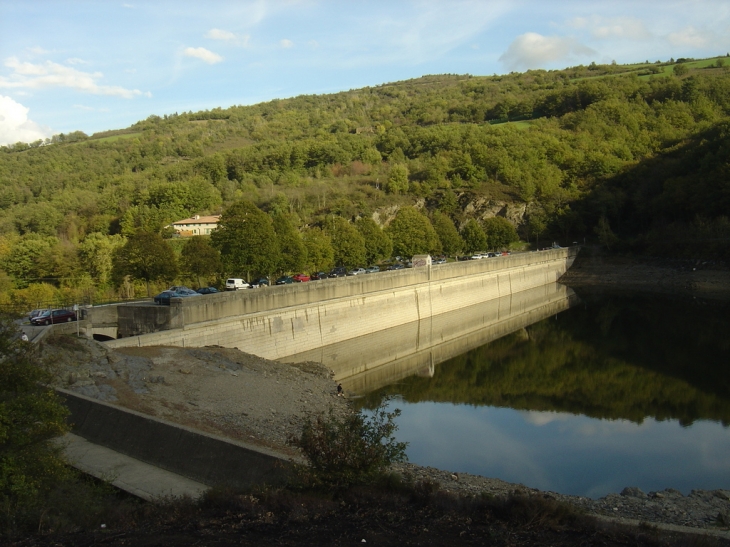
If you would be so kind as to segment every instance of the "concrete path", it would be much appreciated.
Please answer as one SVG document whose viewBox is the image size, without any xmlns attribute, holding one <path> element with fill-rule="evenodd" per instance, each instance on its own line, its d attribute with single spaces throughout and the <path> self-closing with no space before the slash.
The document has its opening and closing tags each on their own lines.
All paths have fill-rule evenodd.
<svg viewBox="0 0 730 547">
<path fill-rule="evenodd" d="M 209 487 L 203 484 L 124 455 L 102 446 L 94 444 L 79 436 L 70 433 L 58 440 L 64 447 L 65 454 L 70 464 L 81 471 L 108 482 L 120 489 L 151 502 L 159 501 L 164 498 L 171 497 L 189 496 L 194 499 L 203 494 Z"/>
</svg>

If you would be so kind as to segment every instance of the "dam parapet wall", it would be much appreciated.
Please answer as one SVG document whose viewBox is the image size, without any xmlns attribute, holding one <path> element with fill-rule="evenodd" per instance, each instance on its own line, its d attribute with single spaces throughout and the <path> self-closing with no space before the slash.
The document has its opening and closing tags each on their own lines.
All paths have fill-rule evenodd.
<svg viewBox="0 0 730 547">
<path fill-rule="evenodd" d="M 106 342 L 111 347 L 167 345 L 189 347 L 216 345 L 235 348 L 270 359 L 276 359 L 420 320 L 555 282 L 569 268 L 578 252 L 578 248 L 563 248 L 480 260 L 468 261 L 284 286 L 209 295 L 203 298 L 175 299 L 170 306 L 128 306 L 119 308 L 119 339 Z"/>
</svg>

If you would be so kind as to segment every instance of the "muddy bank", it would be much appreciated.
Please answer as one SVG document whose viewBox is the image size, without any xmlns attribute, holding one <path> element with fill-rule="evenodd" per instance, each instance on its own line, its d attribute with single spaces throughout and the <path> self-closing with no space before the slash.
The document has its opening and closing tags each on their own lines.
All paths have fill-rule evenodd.
<svg viewBox="0 0 730 547">
<path fill-rule="evenodd" d="M 722 262 L 711 260 L 677 258 L 673 259 L 611 256 L 591 248 L 583 248 L 571 268 L 560 278 L 559 283 L 575 288 L 622 290 L 730 301 L 730 267 Z"/>
</svg>

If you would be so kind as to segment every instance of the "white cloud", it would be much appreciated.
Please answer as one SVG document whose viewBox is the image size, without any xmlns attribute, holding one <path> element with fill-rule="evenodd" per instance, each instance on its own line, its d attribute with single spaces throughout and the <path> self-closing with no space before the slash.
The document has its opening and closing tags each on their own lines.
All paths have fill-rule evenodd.
<svg viewBox="0 0 730 547">
<path fill-rule="evenodd" d="M 214 28 L 208 31 L 204 36 L 209 39 L 221 41 L 238 46 L 247 47 L 251 36 L 247 34 L 239 35 L 232 32 L 220 29 Z"/>
<path fill-rule="evenodd" d="M 89 73 L 49 61 L 38 64 L 19 61 L 16 57 L 11 57 L 5 60 L 5 66 L 13 70 L 13 74 L 9 77 L 0 77 L 0 88 L 9 88 L 20 89 L 24 88 L 37 89 L 56 87 L 65 87 L 92 94 L 114 96 L 125 98 L 131 98 L 135 96 L 144 95 L 150 96 L 150 92 L 144 93 L 136 89 L 132 90 L 117 86 L 100 85 L 97 81 L 104 77 L 101 72 Z"/>
<path fill-rule="evenodd" d="M 41 126 L 33 121 L 29 120 L 27 116 L 29 109 L 21 104 L 16 102 L 9 97 L 0 95 L 0 145 L 11 144 L 18 142 L 24 142 L 28 143 L 47 138 L 52 134 L 49 128 Z"/>
<path fill-rule="evenodd" d="M 597 16 L 590 17 L 577 17 L 572 19 L 567 22 L 567 26 L 575 29 L 588 30 L 595 39 L 605 39 L 618 38 L 640 40 L 651 38 L 651 34 L 642 21 L 633 17 L 613 17 L 613 18 Z"/>
<path fill-rule="evenodd" d="M 44 49 L 39 46 L 36 46 L 28 49 L 29 52 L 35 55 L 46 55 L 51 52 L 48 52 L 50 51 Z"/>
<path fill-rule="evenodd" d="M 285 49 L 291 48 L 294 45 L 292 41 L 288 39 L 282 39 L 280 42 L 280 46 Z"/>
<path fill-rule="evenodd" d="M 530 32 L 517 37 L 508 48 L 506 52 L 499 57 L 499 61 L 503 63 L 508 69 L 513 70 L 539 68 L 558 61 L 566 61 L 575 56 L 593 55 L 597 52 L 569 37 L 548 37 L 535 33 Z"/>
<path fill-rule="evenodd" d="M 675 46 L 682 47 L 691 47 L 702 48 L 710 45 L 714 37 L 709 33 L 701 31 L 691 26 L 689 26 L 677 32 L 669 34 L 667 37 L 670 43 Z"/>
<path fill-rule="evenodd" d="M 66 63 L 70 65 L 85 64 L 89 64 L 88 62 L 82 59 L 78 58 L 70 58 L 66 60 Z"/>
<path fill-rule="evenodd" d="M 185 56 L 192 57 L 200 59 L 209 64 L 215 64 L 220 62 L 224 59 L 221 56 L 205 48 L 201 47 L 196 48 L 188 47 L 183 52 Z"/>
<path fill-rule="evenodd" d="M 237 38 L 235 34 L 229 31 L 218 29 L 213 28 L 208 31 L 205 35 L 205 37 L 216 40 L 229 41 L 235 41 Z"/>
</svg>

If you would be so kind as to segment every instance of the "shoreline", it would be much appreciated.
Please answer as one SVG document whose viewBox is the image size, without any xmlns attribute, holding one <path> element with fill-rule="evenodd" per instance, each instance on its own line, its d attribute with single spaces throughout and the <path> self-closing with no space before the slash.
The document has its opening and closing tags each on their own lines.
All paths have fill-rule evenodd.
<svg viewBox="0 0 730 547">
<path fill-rule="evenodd" d="M 630 292 L 639 292 L 671 296 L 699 298 L 721 301 L 730 301 L 730 268 L 721 262 L 702 260 L 607 256 L 593 249 L 587 249 L 579 253 L 573 264 L 557 282 L 573 288 L 584 288 L 596 290 L 606 289 Z"/>
</svg>

